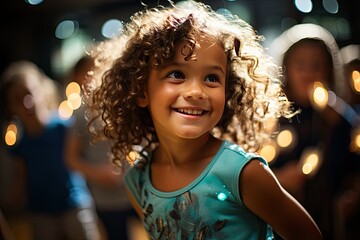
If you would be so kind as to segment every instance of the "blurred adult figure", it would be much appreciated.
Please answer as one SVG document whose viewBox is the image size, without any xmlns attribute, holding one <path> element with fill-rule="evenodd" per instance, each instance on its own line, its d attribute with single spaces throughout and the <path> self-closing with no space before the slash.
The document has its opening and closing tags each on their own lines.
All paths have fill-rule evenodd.
<svg viewBox="0 0 360 240">
<path fill-rule="evenodd" d="M 81 107 L 74 112 L 75 122 L 71 130 L 67 143 L 67 161 L 70 167 L 74 169 L 82 172 L 85 177 L 94 198 L 98 216 L 105 231 L 106 238 L 109 240 L 126 240 L 130 239 L 129 229 L 130 231 L 129 219 L 136 216 L 126 193 L 123 182 L 123 177 L 122 172 L 118 172 L 109 157 L 111 145 L 109 141 L 93 140 L 88 128 L 88 124 L 86 119 L 87 113 L 85 103 Z M 91 73 L 94 63 L 93 59 L 89 56 L 85 55 L 74 66 L 70 79 L 82 87 Z"/>
<path fill-rule="evenodd" d="M 281 34 L 272 44 L 273 55 L 282 64 L 285 83 L 285 91 L 290 101 L 294 102 L 294 108 L 302 111 L 290 122 L 284 119 L 280 122 L 279 135 L 285 130 L 291 135 L 291 143 L 286 146 L 278 146 L 278 154 L 276 158 L 270 165 L 282 185 L 299 200 L 314 218 L 324 235 L 324 239 L 335 239 L 334 230 L 334 200 L 342 191 L 342 185 L 344 180 L 348 175 L 351 168 L 350 160 L 353 156 L 349 149 L 351 141 L 352 120 L 348 113 L 354 110 L 343 100 L 347 94 L 342 75 L 342 61 L 336 41 L 328 31 L 316 24 L 298 24 Z"/>
<path fill-rule="evenodd" d="M 26 193 L 26 206 L 29 211 L 34 240 L 96 240 L 100 238 L 96 225 L 92 198 L 84 180 L 80 174 L 69 170 L 65 161 L 65 142 L 71 120 L 63 120 L 57 115 L 58 97 L 58 89 L 55 81 L 46 76 L 34 63 L 27 61 L 16 61 L 9 65 L 2 74 L 1 97 L 2 109 L 8 124 L 4 134 L 9 134 L 6 139 L 8 145 L 7 149 L 13 158 L 17 160 L 18 167 L 17 178 L 12 188 L 15 192 L 20 185 L 25 185 Z"/>
<path fill-rule="evenodd" d="M 334 205 L 335 207 L 335 215 L 334 219 L 337 221 L 335 227 L 335 231 L 337 239 L 356 239 L 360 232 L 359 228 L 360 222 L 360 141 L 359 143 L 360 137 L 360 45 L 349 45 L 342 48 L 341 51 L 344 62 L 344 73 L 345 81 L 349 88 L 349 93 L 347 97 L 347 101 L 354 111 L 357 117 L 354 118 L 352 134 L 351 135 L 351 145 L 350 150 L 353 154 L 349 173 L 343 182 L 341 193 L 336 197 Z"/>
</svg>

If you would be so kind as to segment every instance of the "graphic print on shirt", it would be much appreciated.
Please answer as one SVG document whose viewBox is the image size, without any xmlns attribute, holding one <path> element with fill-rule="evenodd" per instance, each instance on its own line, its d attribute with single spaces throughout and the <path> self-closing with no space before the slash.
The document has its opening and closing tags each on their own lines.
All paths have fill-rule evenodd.
<svg viewBox="0 0 360 240">
<path fill-rule="evenodd" d="M 153 216 L 154 207 L 152 203 L 148 203 L 149 192 L 145 188 L 143 191 L 143 213 L 144 217 L 143 221 L 146 229 L 153 240 L 165 240 L 188 239 L 201 240 L 210 238 L 215 239 L 227 239 L 228 236 L 221 232 L 226 224 L 227 220 L 217 220 L 215 223 L 211 224 L 204 222 L 199 210 L 200 207 L 199 202 L 199 196 L 196 194 L 189 191 L 174 198 L 173 208 L 170 210 L 159 216 Z"/>
</svg>

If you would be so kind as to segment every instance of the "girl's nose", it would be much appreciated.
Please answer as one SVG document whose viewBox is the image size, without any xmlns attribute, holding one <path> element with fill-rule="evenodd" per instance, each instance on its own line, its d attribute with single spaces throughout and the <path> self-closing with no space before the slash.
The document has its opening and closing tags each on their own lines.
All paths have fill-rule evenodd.
<svg viewBox="0 0 360 240">
<path fill-rule="evenodd" d="M 187 85 L 184 90 L 183 95 L 185 99 L 206 99 L 207 97 L 207 95 L 205 91 L 204 90 L 202 85 L 196 81 L 194 81 L 190 84 L 187 84 Z"/>
</svg>

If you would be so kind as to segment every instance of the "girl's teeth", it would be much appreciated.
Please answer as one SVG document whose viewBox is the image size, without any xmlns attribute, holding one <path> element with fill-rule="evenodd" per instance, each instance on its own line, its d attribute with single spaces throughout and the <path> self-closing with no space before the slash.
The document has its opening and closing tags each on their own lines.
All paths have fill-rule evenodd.
<svg viewBox="0 0 360 240">
<path fill-rule="evenodd" d="M 188 109 L 179 109 L 179 112 L 191 115 L 201 115 L 203 111 L 202 110 Z"/>
</svg>

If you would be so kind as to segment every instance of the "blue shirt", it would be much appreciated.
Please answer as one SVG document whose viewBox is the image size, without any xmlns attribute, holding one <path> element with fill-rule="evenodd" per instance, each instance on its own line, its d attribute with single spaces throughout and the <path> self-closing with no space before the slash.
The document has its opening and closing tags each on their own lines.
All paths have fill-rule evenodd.
<svg viewBox="0 0 360 240">
<path fill-rule="evenodd" d="M 65 121 L 55 116 L 44 128 L 42 132 L 36 136 L 28 136 L 25 131 L 19 136 L 16 144 L 10 148 L 11 153 L 19 157 L 24 161 L 26 170 L 26 185 L 28 205 L 29 210 L 34 212 L 51 213 L 59 213 L 71 208 L 82 207 L 88 207 L 92 200 L 83 177 L 77 173 L 69 170 L 66 165 L 64 157 L 64 147 L 67 130 L 72 121 Z"/>
<path fill-rule="evenodd" d="M 220 149 L 206 168 L 191 184 L 179 190 L 172 192 L 163 192 L 158 190 L 151 184 L 150 175 L 150 160 L 143 170 L 134 167 L 128 170 L 125 176 L 125 182 L 128 189 L 137 203 L 142 209 L 144 217 L 143 224 L 151 239 L 229 239 L 236 240 L 245 239 L 249 240 L 254 239 L 273 239 L 272 229 L 266 223 L 253 213 L 244 205 L 239 192 L 239 177 L 243 168 L 251 159 L 256 158 L 267 165 L 265 160 L 253 154 L 244 152 L 240 146 L 226 141 L 224 141 Z"/>
</svg>

